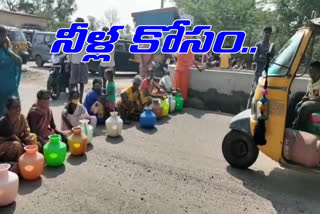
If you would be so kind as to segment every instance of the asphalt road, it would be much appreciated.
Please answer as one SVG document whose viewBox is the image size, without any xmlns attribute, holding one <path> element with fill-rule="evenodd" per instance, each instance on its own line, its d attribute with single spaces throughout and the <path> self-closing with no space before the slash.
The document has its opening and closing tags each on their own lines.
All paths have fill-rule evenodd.
<svg viewBox="0 0 320 214">
<path fill-rule="evenodd" d="M 248 171 L 237 170 L 228 166 L 221 153 L 221 143 L 224 136 L 228 131 L 228 126 L 231 116 L 192 109 L 185 109 L 185 113 L 171 116 L 159 122 L 155 130 L 149 131 L 141 130 L 137 124 L 125 126 L 122 137 L 114 139 L 106 138 L 104 127 L 99 128 L 95 139 L 86 156 L 80 157 L 68 157 L 64 167 L 56 169 L 46 168 L 41 179 L 33 182 L 21 181 L 18 197 L 16 203 L 6 208 L 0 208 L 0 213 L 42 214 L 61 213 L 81 213 L 85 214 L 94 213 L 166 213 L 170 214 L 189 213 L 320 213 L 320 175 L 306 174 L 284 169 L 260 153 L 258 160 Z M 39 69 L 29 63 L 23 77 L 20 89 L 24 113 L 28 110 L 35 98 L 36 91 L 45 87 L 48 74 L 47 68 Z M 65 100 L 64 95 L 59 101 L 52 103 L 54 113 L 57 124 L 60 124 L 60 113 Z M 116 77 L 116 83 L 119 91 L 130 83 L 132 75 L 122 75 Z"/>
</svg>

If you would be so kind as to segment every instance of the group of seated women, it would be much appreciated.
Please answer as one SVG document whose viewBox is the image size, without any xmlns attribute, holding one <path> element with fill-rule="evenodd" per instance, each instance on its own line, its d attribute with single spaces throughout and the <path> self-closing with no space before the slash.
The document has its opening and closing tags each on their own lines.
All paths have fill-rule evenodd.
<svg viewBox="0 0 320 214">
<path fill-rule="evenodd" d="M 125 124 L 128 124 L 130 120 L 138 120 L 145 107 L 151 105 L 152 101 L 152 97 L 162 97 L 166 94 L 165 87 L 160 87 L 153 79 L 151 74 L 144 80 L 138 75 L 133 78 L 132 85 L 126 88 L 120 95 L 120 99 L 116 105 L 110 102 L 108 96 L 111 97 L 110 92 L 115 94 L 117 90 L 110 90 L 106 89 L 104 94 L 102 87 L 102 80 L 98 79 L 93 80 L 93 89 L 87 95 L 83 106 L 80 102 L 80 95 L 78 91 L 71 91 L 69 94 L 69 100 L 62 111 L 61 126 L 60 131 L 56 126 L 50 104 L 50 93 L 46 90 L 40 90 L 37 94 L 36 100 L 29 110 L 26 118 L 21 112 L 21 104 L 19 98 L 15 97 L 11 97 L 7 100 L 6 111 L 5 115 L 0 118 L 0 163 L 11 163 L 11 171 L 18 172 L 17 162 L 19 158 L 24 152 L 24 146 L 37 143 L 39 152 L 42 152 L 43 147 L 49 140 L 50 135 L 55 134 L 61 134 L 62 141 L 66 142 L 68 137 L 71 133 L 72 128 L 80 125 L 80 120 L 85 119 L 89 120 L 91 125 L 95 128 L 97 124 L 103 124 L 109 115 L 111 111 L 118 111 Z"/>
</svg>

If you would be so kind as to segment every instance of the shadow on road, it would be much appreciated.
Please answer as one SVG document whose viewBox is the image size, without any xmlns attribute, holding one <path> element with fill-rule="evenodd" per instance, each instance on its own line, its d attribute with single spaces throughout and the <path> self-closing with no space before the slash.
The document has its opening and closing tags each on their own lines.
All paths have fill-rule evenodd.
<svg viewBox="0 0 320 214">
<path fill-rule="evenodd" d="M 169 116 L 167 116 L 163 118 L 162 119 L 157 121 L 157 125 L 161 125 L 159 126 L 164 125 L 168 124 L 171 119 L 171 117 Z"/>
<path fill-rule="evenodd" d="M 106 130 L 105 126 L 101 125 L 100 125 L 96 127 L 95 132 L 95 136 L 101 136 L 106 135 Z"/>
<path fill-rule="evenodd" d="M 46 65 L 42 67 L 36 66 L 30 66 L 29 68 L 33 70 L 35 70 L 44 71 L 45 73 L 45 71 L 50 69 L 52 67 L 50 66 Z"/>
<path fill-rule="evenodd" d="M 9 205 L 5 207 L 0 207 L 0 213 L 3 214 L 13 214 L 15 212 L 16 206 L 16 202 L 14 202 Z"/>
<path fill-rule="evenodd" d="M 19 194 L 24 195 L 30 194 L 31 193 L 39 188 L 42 184 L 42 179 L 40 176 L 40 178 L 34 181 L 27 181 L 23 179 L 20 179 L 19 186 Z"/>
<path fill-rule="evenodd" d="M 156 133 L 158 130 L 156 127 L 149 129 L 141 128 L 140 124 L 138 122 L 136 125 L 136 129 L 146 134 L 152 135 Z"/>
<path fill-rule="evenodd" d="M 75 156 L 69 155 L 68 159 L 67 157 L 67 162 L 71 164 L 72 165 L 77 166 L 75 165 L 80 165 L 87 160 L 87 158 L 86 153 L 85 155 L 79 156 Z"/>
<path fill-rule="evenodd" d="M 66 102 L 67 104 L 68 98 L 68 93 L 61 93 L 59 97 L 60 98 L 56 100 L 52 100 L 50 105 L 53 107 L 59 107 L 63 106 L 61 107 L 65 106 Z"/>
<path fill-rule="evenodd" d="M 49 167 L 47 166 L 44 170 L 44 171 L 43 175 L 47 178 L 55 178 L 64 173 L 65 171 L 65 165 L 58 167 Z"/>
<path fill-rule="evenodd" d="M 137 126 L 138 123 L 139 125 L 139 123 L 134 121 L 130 121 L 130 124 L 124 124 L 123 129 L 124 130 L 130 129 Z"/>
<path fill-rule="evenodd" d="M 91 143 L 87 145 L 87 152 L 92 151 L 94 149 L 94 145 Z"/>
<path fill-rule="evenodd" d="M 220 112 L 215 112 L 206 110 L 202 110 L 191 108 L 184 108 L 183 112 L 179 114 L 185 113 L 190 115 L 196 118 L 201 119 L 204 115 L 209 114 L 217 114 L 225 116 L 229 116 L 230 117 L 234 116 L 234 115 L 226 113 Z M 178 114 L 180 113 L 176 113 L 172 115 Z"/>
<path fill-rule="evenodd" d="M 312 173 L 302 173 L 286 169 L 274 168 L 267 176 L 263 171 L 243 170 L 235 169 L 229 166 L 228 165 L 227 171 L 233 176 L 239 179 L 243 182 L 243 186 L 252 192 L 270 201 L 275 209 L 278 213 L 320 213 L 320 206 L 315 206 L 319 203 L 320 193 L 320 186 L 319 184 L 320 176 Z"/>
<path fill-rule="evenodd" d="M 111 144 L 119 144 L 123 142 L 124 142 L 124 140 L 122 136 L 114 137 L 107 136 L 106 141 L 107 142 Z"/>
</svg>

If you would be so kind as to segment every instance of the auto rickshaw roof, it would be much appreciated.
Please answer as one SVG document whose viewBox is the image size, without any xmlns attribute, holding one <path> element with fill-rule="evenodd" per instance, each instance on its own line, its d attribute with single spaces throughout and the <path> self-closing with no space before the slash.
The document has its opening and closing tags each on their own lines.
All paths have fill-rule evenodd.
<svg viewBox="0 0 320 214">
<path fill-rule="evenodd" d="M 4 25 L 0 24 L 0 26 L 4 27 L 6 30 L 17 31 L 21 30 L 20 29 L 16 27 Z"/>
<path fill-rule="evenodd" d="M 318 26 L 316 27 L 320 27 L 320 17 L 318 18 L 316 18 L 309 21 L 312 23 L 312 24 Z"/>
</svg>

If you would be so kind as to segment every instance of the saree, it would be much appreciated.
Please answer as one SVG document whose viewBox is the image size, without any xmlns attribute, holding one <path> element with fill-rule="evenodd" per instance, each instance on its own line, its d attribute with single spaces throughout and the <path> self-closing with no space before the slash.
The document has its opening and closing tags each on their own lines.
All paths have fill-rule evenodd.
<svg viewBox="0 0 320 214">
<path fill-rule="evenodd" d="M 131 86 L 127 88 L 126 88 L 123 93 L 125 93 L 128 99 L 128 101 L 131 105 L 131 109 L 127 106 L 125 104 L 123 100 L 120 100 L 117 105 L 120 116 L 122 119 L 126 119 L 137 118 L 142 113 L 144 106 L 144 105 L 141 92 L 140 91 L 140 90 L 133 91 L 133 87 Z"/>
<path fill-rule="evenodd" d="M 188 96 L 189 83 L 190 75 L 190 68 L 194 63 L 194 57 L 193 53 L 189 51 L 189 53 L 185 54 L 179 54 L 178 56 L 175 74 L 174 77 L 174 85 L 175 89 L 180 89 L 182 97 L 183 97 L 185 101 L 187 100 Z"/>
<path fill-rule="evenodd" d="M 30 144 L 32 137 L 30 134 L 30 129 L 25 117 L 21 114 L 17 120 L 13 123 L 10 122 L 7 115 L 1 118 L 0 119 L 0 163 L 10 163 L 12 168 L 16 168 L 16 164 L 19 158 L 24 152 L 24 145 Z M 15 171 L 18 169 L 13 169 L 10 171 Z"/>
<path fill-rule="evenodd" d="M 50 108 L 46 109 L 41 109 L 35 102 L 31 108 L 28 113 L 27 120 L 30 126 L 31 131 L 37 135 L 39 140 L 39 137 L 43 138 L 44 140 L 48 139 L 50 135 L 55 133 L 55 129 L 56 127 L 53 118 L 52 112 Z"/>
<path fill-rule="evenodd" d="M 0 117 L 4 115 L 6 103 L 9 97 L 11 96 L 15 96 L 19 97 L 18 88 L 20 83 L 21 73 L 21 65 L 16 64 L 12 57 L 8 55 L 3 47 L 0 47 L 0 86 L 1 84 L 0 91 Z M 8 50 L 12 52 L 11 48 Z"/>
<path fill-rule="evenodd" d="M 143 79 L 147 77 L 149 71 L 152 70 L 152 62 L 154 55 L 155 54 L 141 54 L 141 61 L 139 66 L 139 70 L 141 78 Z M 140 47 L 142 48 L 149 48 L 149 45 L 147 44 L 145 44 Z"/>
</svg>

